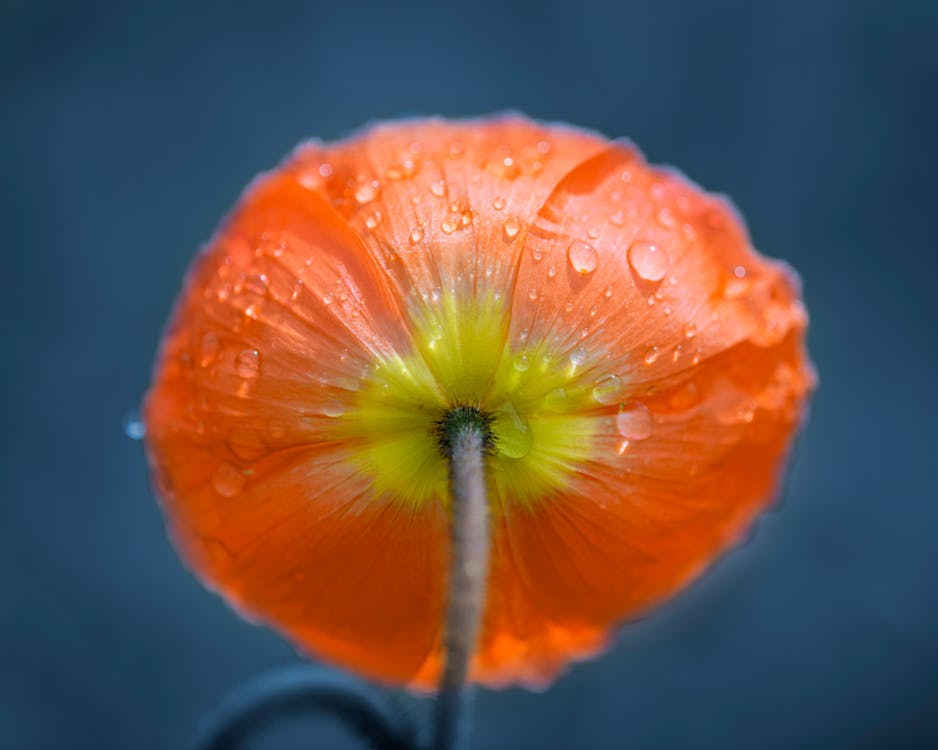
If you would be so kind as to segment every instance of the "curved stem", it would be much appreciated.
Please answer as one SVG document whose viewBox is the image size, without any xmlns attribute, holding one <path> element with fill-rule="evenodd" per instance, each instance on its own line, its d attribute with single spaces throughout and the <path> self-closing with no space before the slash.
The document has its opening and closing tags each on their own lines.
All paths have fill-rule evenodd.
<svg viewBox="0 0 938 750">
<path fill-rule="evenodd" d="M 449 459 L 451 561 L 445 637 L 445 661 L 436 702 L 435 717 L 434 750 L 458 750 L 466 740 L 467 729 L 465 716 L 471 695 L 466 683 L 470 664 L 475 648 L 484 608 L 489 558 L 489 530 L 488 503 L 485 478 L 485 455 L 492 442 L 487 419 L 461 418 L 441 426 L 446 431 L 444 451 Z"/>
</svg>

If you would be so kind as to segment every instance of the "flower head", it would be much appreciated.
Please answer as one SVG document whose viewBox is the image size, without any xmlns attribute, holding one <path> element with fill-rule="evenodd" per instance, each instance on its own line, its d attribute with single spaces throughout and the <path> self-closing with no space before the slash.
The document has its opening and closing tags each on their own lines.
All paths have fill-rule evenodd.
<svg viewBox="0 0 938 750">
<path fill-rule="evenodd" d="M 773 494 L 815 378 L 803 347 L 807 319 L 792 271 L 755 253 L 733 208 L 670 171 L 649 167 L 633 147 L 575 129 L 510 118 L 474 121 L 424 120 L 377 126 L 343 143 L 301 145 L 282 167 L 257 179 L 197 261 L 174 313 L 145 406 L 148 445 L 157 486 L 181 552 L 202 577 L 248 615 L 271 623 L 312 652 L 386 681 L 429 686 L 438 674 L 447 566 L 447 465 L 439 438 L 439 422 L 462 406 L 492 427 L 488 459 L 492 557 L 485 618 L 472 675 L 488 684 L 543 684 L 567 661 L 599 650 L 612 626 L 673 594 L 740 537 Z"/>
</svg>

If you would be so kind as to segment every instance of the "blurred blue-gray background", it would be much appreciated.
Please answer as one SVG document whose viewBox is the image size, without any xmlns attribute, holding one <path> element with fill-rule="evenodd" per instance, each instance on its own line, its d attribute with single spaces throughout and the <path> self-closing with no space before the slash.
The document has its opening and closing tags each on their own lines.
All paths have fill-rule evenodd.
<svg viewBox="0 0 938 750">
<path fill-rule="evenodd" d="M 624 629 L 607 657 L 574 668 L 545 694 L 483 692 L 478 700 L 474 747 L 508 750 L 938 748 L 938 105 L 938 2 L 822 0 L 779 2 L 664 0 L 652 3 L 541 2 L 399 3 L 158 2 L 145 3 L 4 0 L 0 10 L 0 574 L 0 749 L 146 750 L 184 747 L 201 717 L 228 689 L 270 668 L 299 660 L 290 646 L 270 631 L 243 622 L 185 571 L 167 540 L 139 446 L 124 436 L 120 423 L 145 390 L 158 337 L 189 260 L 250 179 L 307 136 L 340 137 L 368 120 L 420 114 L 471 115 L 509 108 L 633 138 L 653 161 L 673 163 L 706 187 L 731 194 L 747 218 L 757 247 L 800 269 L 812 318 L 810 348 L 822 380 L 781 507 L 763 518 L 752 541 L 719 563 L 710 575 L 652 617 Z M 256 747 L 298 747 L 296 733 L 279 733 Z"/>
</svg>

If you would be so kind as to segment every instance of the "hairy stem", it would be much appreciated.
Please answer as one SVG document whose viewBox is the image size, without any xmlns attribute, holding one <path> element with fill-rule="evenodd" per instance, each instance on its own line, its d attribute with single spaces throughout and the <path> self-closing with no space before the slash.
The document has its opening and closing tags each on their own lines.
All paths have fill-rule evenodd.
<svg viewBox="0 0 938 750">
<path fill-rule="evenodd" d="M 485 456 L 491 446 L 490 420 L 472 407 L 460 407 L 449 414 L 440 424 L 442 450 L 449 460 L 451 561 L 445 636 L 445 661 L 436 702 L 434 750 L 459 750 L 466 742 L 468 704 L 472 698 L 466 683 L 469 668 L 476 644 L 484 608 L 489 559 L 489 524 L 485 472 Z"/>
</svg>

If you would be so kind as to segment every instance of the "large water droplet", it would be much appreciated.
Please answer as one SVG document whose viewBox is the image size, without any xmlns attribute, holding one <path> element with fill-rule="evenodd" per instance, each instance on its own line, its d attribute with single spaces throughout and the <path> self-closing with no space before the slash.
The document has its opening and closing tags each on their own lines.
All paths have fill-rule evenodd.
<svg viewBox="0 0 938 750">
<path fill-rule="evenodd" d="M 615 423 L 617 432 L 623 437 L 630 440 L 643 440 L 651 435 L 653 426 L 652 417 L 647 407 L 641 403 L 632 403 L 623 408 L 616 416 Z"/>
<path fill-rule="evenodd" d="M 212 477 L 212 484 L 217 493 L 225 497 L 232 497 L 240 492 L 244 487 L 246 483 L 246 478 L 242 472 L 235 466 L 227 462 L 222 462 L 217 468 Z"/>
<path fill-rule="evenodd" d="M 571 265 L 576 272 L 582 274 L 589 274 L 596 270 L 598 263 L 598 255 L 595 249 L 591 244 L 578 240 L 571 242 L 568 248 L 568 258 Z"/>
<path fill-rule="evenodd" d="M 442 222 L 441 226 L 442 230 L 445 234 L 450 234 L 454 232 L 458 229 L 459 225 L 457 221 L 453 219 L 447 219 Z"/>
<path fill-rule="evenodd" d="M 518 413 L 510 401 L 500 411 L 496 420 L 497 450 L 503 455 L 510 458 L 520 458 L 528 454 L 533 444 L 533 435 L 528 424 Z"/>
<path fill-rule="evenodd" d="M 642 241 L 631 244 L 628 253 L 628 259 L 631 266 L 637 275 L 645 281 L 654 282 L 662 280 L 667 273 L 669 264 L 667 253 L 657 245 Z"/>
<path fill-rule="evenodd" d="M 594 399 L 600 403 L 605 404 L 613 403 L 618 400 L 624 386 L 622 380 L 617 376 L 613 374 L 600 379 L 594 385 L 592 392 Z"/>
<path fill-rule="evenodd" d="M 256 378 L 259 372 L 259 351 L 253 350 L 245 350 L 238 354 L 235 361 L 235 365 L 237 373 L 241 378 L 250 379 Z"/>
</svg>

